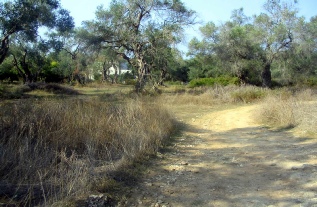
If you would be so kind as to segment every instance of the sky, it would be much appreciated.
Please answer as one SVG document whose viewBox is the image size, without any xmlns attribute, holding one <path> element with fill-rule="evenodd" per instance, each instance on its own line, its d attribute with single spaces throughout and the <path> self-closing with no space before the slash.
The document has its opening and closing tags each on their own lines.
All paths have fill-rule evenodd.
<svg viewBox="0 0 317 207">
<path fill-rule="evenodd" d="M 267 0 L 182 0 L 187 7 L 197 12 L 198 19 L 202 24 L 189 28 L 185 30 L 185 36 L 189 37 L 186 38 L 183 44 L 186 45 L 194 36 L 199 37 L 199 27 L 208 22 L 211 21 L 218 25 L 229 20 L 231 15 L 232 11 L 236 9 L 243 8 L 244 12 L 247 16 L 251 16 L 255 14 L 260 14 L 263 10 L 263 5 Z M 111 0 L 61 0 L 62 7 L 69 10 L 75 21 L 76 26 L 81 26 L 81 22 L 86 20 L 90 20 L 94 19 L 97 6 L 102 5 L 107 8 Z M 296 6 L 299 10 L 299 15 L 305 17 L 307 21 L 313 16 L 317 16 L 317 0 L 298 0 L 298 4 Z M 289 2 L 294 3 L 294 0 L 285 0 Z"/>
</svg>

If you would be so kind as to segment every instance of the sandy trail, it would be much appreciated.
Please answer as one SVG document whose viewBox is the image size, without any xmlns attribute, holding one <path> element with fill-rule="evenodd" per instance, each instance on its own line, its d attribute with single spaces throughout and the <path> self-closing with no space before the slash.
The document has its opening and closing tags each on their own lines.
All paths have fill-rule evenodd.
<svg viewBox="0 0 317 207">
<path fill-rule="evenodd" d="M 241 207 L 250 206 L 281 206 L 285 207 L 296 206 L 317 206 L 317 140 L 303 137 L 296 137 L 285 131 L 274 131 L 257 124 L 252 113 L 260 106 L 248 105 L 229 109 L 211 112 L 201 111 L 194 114 L 175 114 L 183 118 L 186 128 L 183 134 L 179 136 L 174 144 L 168 152 L 162 154 L 155 162 L 144 179 L 134 191 L 130 201 L 120 206 L 186 207 L 191 206 Z"/>
</svg>

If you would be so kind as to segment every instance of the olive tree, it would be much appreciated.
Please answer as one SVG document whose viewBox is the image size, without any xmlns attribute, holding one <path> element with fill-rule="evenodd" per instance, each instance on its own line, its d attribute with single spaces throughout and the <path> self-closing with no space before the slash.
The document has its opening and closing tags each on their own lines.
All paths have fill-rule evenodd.
<svg viewBox="0 0 317 207">
<path fill-rule="evenodd" d="M 259 61 L 259 54 L 261 54 L 261 49 L 259 45 L 255 43 L 252 39 L 252 33 L 249 32 L 254 28 L 251 24 L 245 24 L 237 23 L 235 20 L 227 22 L 223 25 L 219 27 L 219 40 L 217 45 L 215 45 L 215 49 L 217 56 L 220 60 L 223 69 L 229 72 L 239 78 L 240 83 L 258 84 L 258 68 L 262 67 L 261 61 Z"/>
<path fill-rule="evenodd" d="M 0 3 L 0 42 L 0 64 L 4 61 L 8 54 L 12 38 L 21 37 L 20 41 L 29 42 L 34 42 L 38 40 L 38 31 L 40 27 L 45 27 L 51 29 L 55 29 L 60 32 L 66 31 L 74 27 L 73 18 L 69 14 L 67 10 L 61 8 L 60 5 L 59 0 L 10 0 Z"/>
<path fill-rule="evenodd" d="M 242 8 L 233 11 L 232 13 L 231 20 L 217 26 L 212 21 L 200 28 L 200 30 L 202 37 L 202 41 L 195 38 L 190 42 L 189 47 L 190 51 L 189 55 L 193 56 L 189 74 L 191 78 L 210 77 L 210 76 L 229 75 L 237 76 L 241 83 L 254 83 L 255 81 L 257 60 L 258 53 L 260 49 L 253 40 L 250 31 L 253 27 L 249 22 L 250 18 L 245 15 Z"/>
<path fill-rule="evenodd" d="M 10 54 L 13 59 L 13 66 L 17 69 L 18 73 L 23 79 L 23 83 L 37 82 L 39 75 L 43 70 L 43 69 L 48 63 L 47 55 L 50 48 L 49 44 L 44 41 L 39 41 L 33 44 L 22 42 L 16 41 L 12 41 L 10 49 Z"/>
<path fill-rule="evenodd" d="M 254 29 L 252 32 L 254 39 L 253 41 L 257 43 L 262 48 L 261 59 L 263 63 L 263 68 L 261 73 L 262 81 L 262 85 L 265 87 L 271 87 L 271 78 L 272 80 L 271 69 L 272 63 L 277 60 L 278 56 L 288 51 L 291 47 L 294 42 L 296 28 L 299 18 L 296 16 L 298 12 L 293 5 L 279 0 L 267 0 L 264 6 L 266 12 L 254 17 L 254 21 L 253 23 Z"/>
<path fill-rule="evenodd" d="M 189 43 L 189 49 L 187 55 L 191 60 L 187 61 L 189 68 L 189 78 L 191 79 L 208 77 L 221 75 L 223 71 L 219 71 L 218 63 L 218 59 L 216 55 L 215 47 L 218 43 L 219 38 L 218 33 L 218 27 L 212 22 L 208 22 L 203 26 L 199 28 L 202 38 L 201 40 L 195 37 Z"/>
<path fill-rule="evenodd" d="M 308 23 L 304 18 L 301 18 L 297 27 L 296 36 L 296 40 L 292 45 L 289 52 L 283 56 L 283 60 L 282 64 L 289 69 L 285 75 L 290 83 L 297 79 L 307 79 L 307 77 L 312 77 L 317 75 L 317 20 L 317 16 L 313 16 Z"/>
<path fill-rule="evenodd" d="M 113 0 L 108 9 L 101 6 L 96 10 L 96 19 L 93 21 L 88 21 L 84 22 L 81 36 L 88 46 L 94 49 L 101 49 L 110 48 L 119 56 L 125 59 L 130 65 L 136 69 L 138 78 L 136 89 L 138 91 L 142 90 L 146 82 L 153 72 L 153 66 L 159 63 L 157 59 L 161 57 L 161 51 L 163 48 L 170 47 L 180 41 L 181 34 L 185 26 L 193 24 L 195 20 L 195 15 L 194 11 L 187 9 L 183 3 L 179 0 Z"/>
</svg>

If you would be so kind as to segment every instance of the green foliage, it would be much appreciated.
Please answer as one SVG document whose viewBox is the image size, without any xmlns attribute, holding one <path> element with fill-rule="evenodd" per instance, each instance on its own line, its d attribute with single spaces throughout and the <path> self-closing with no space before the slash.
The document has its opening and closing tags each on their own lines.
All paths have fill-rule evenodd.
<svg viewBox="0 0 317 207">
<path fill-rule="evenodd" d="M 309 77 L 305 80 L 303 80 L 303 84 L 307 86 L 314 87 L 316 87 L 317 85 L 317 77 Z"/>
<path fill-rule="evenodd" d="M 129 72 L 127 72 L 118 76 L 120 77 L 118 78 L 121 83 L 123 83 L 125 82 L 127 85 L 129 81 L 130 84 L 129 85 L 132 83 L 133 83 L 133 81 L 135 78 L 133 74 Z"/>
<path fill-rule="evenodd" d="M 59 63 L 55 61 L 52 61 L 49 66 L 49 64 L 48 63 L 46 67 L 44 67 L 40 74 L 40 79 L 48 83 L 62 83 L 65 78 L 64 73 L 62 73 L 59 69 Z"/>
<path fill-rule="evenodd" d="M 212 86 L 217 85 L 226 86 L 231 84 L 236 85 L 240 84 L 239 83 L 239 79 L 236 77 L 218 77 L 216 78 L 205 78 L 195 79 L 189 82 L 189 87 L 194 88 L 192 87 L 207 86 Z"/>
<path fill-rule="evenodd" d="M 11 82 L 20 80 L 19 79 L 19 78 L 16 68 L 15 70 L 11 62 L 13 60 L 11 59 L 6 59 L 0 66 L 0 81 L 6 81 Z"/>
<path fill-rule="evenodd" d="M 185 66 L 180 66 L 171 70 L 169 74 L 169 78 L 167 79 L 171 80 L 185 82 L 187 82 L 189 78 L 188 75 L 189 69 L 188 67 L 184 65 Z"/>
<path fill-rule="evenodd" d="M 316 74 L 316 65 L 317 61 L 316 50 L 316 27 L 317 17 L 311 19 L 310 22 L 305 22 L 304 18 L 298 16 L 298 10 L 291 3 L 280 1 L 266 1 L 263 12 L 259 15 L 254 15 L 252 18 L 245 15 L 242 8 L 232 12 L 231 20 L 224 23 L 218 26 L 211 22 L 200 28 L 202 35 L 202 39 L 193 38 L 189 44 L 189 50 L 188 55 L 192 58 L 188 61 L 189 69 L 189 79 L 209 77 L 215 77 L 221 75 L 233 75 L 239 78 L 240 82 L 248 84 L 259 85 L 266 87 L 272 87 L 272 78 L 292 82 L 296 81 L 298 75 L 308 76 Z"/>
<path fill-rule="evenodd" d="M 38 29 L 42 26 L 46 27 L 53 31 L 63 33 L 68 31 L 74 27 L 74 23 L 73 19 L 69 14 L 67 10 L 61 8 L 58 0 L 34 0 L 30 1 L 20 0 L 15 0 L 13 1 L 5 1 L 4 3 L 0 3 L 0 17 L 1 39 L 2 43 L 0 49 L 0 64 L 7 58 L 10 46 L 9 41 L 12 42 L 12 39 L 18 38 L 20 42 L 33 42 L 33 43 L 38 41 Z"/>
<path fill-rule="evenodd" d="M 95 73 L 94 76 L 94 80 L 96 81 L 100 81 L 98 82 L 102 81 L 102 75 L 99 73 Z"/>
<path fill-rule="evenodd" d="M 0 85 L 0 96 L 1 98 L 4 94 L 6 90 L 6 89 L 4 85 Z"/>
<path fill-rule="evenodd" d="M 125 82 L 126 85 L 130 85 L 134 86 L 137 82 L 137 80 L 135 79 L 126 79 Z"/>
<path fill-rule="evenodd" d="M 117 0 L 112 0 L 109 9 L 98 7 L 95 21 L 86 21 L 83 28 L 79 31 L 79 35 L 83 41 L 91 48 L 108 49 L 112 50 L 114 54 L 120 54 L 133 68 L 137 69 L 138 84 L 136 84 L 136 91 L 141 91 L 147 81 L 149 76 L 159 72 L 162 76 L 157 80 L 160 82 L 164 80 L 171 63 L 171 54 L 172 46 L 180 40 L 179 37 L 183 30 L 183 27 L 194 23 L 194 16 L 195 12 L 186 8 L 183 2 L 171 0 L 143 1 Z M 156 18 L 159 16 L 163 18 Z"/>
<path fill-rule="evenodd" d="M 179 81 L 166 81 L 166 85 L 175 86 L 183 85 L 183 82 Z"/>
</svg>

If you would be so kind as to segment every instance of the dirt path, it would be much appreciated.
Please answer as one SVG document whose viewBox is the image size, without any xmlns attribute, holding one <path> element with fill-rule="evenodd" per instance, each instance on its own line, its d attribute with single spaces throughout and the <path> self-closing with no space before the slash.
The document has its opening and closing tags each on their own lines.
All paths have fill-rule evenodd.
<svg viewBox="0 0 317 207">
<path fill-rule="evenodd" d="M 259 106 L 249 105 L 230 109 L 206 113 L 206 109 L 190 116 L 179 113 L 179 117 L 183 119 L 186 126 L 185 132 L 177 139 L 171 151 L 164 153 L 155 162 L 154 167 L 150 169 L 146 177 L 133 193 L 132 199 L 122 206 L 186 207 L 191 206 L 241 207 L 252 206 L 283 206 L 287 207 L 294 206 L 317 206 L 317 139 L 299 138 L 285 131 L 273 131 L 257 124 L 253 118 L 253 111 Z"/>
</svg>

